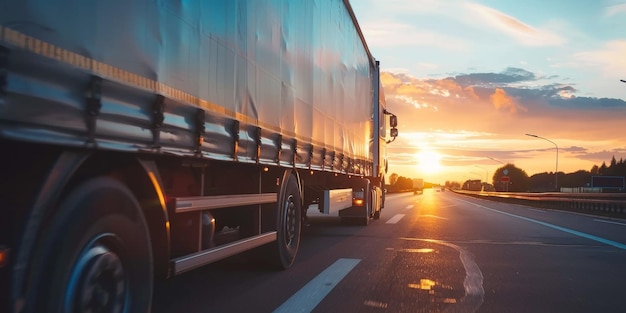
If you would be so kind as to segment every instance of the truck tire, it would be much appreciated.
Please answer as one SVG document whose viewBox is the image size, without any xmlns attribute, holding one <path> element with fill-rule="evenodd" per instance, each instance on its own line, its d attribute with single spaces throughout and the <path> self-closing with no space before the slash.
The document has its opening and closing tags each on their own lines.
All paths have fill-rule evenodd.
<svg viewBox="0 0 626 313">
<path fill-rule="evenodd" d="M 58 213 L 54 216 L 50 226 L 44 233 L 45 238 L 37 248 L 33 271 L 37 280 L 35 299 L 31 297 L 28 302 L 34 308 L 29 312 L 149 312 L 152 298 L 153 280 L 152 254 L 148 230 L 138 202 L 127 187 L 113 178 L 103 177 L 86 181 L 71 191 L 60 204 Z"/>
<path fill-rule="evenodd" d="M 374 211 L 373 214 L 373 219 L 377 220 L 380 219 L 381 213 L 382 208 L 381 207 L 380 199 L 378 199 L 378 194 L 377 196 L 376 190 L 372 190 L 371 193 L 372 207 Z"/>
<path fill-rule="evenodd" d="M 301 196 L 296 177 L 290 173 L 285 175 L 278 199 L 277 230 L 277 240 L 275 245 L 274 264 L 279 269 L 287 269 L 293 264 L 299 247 L 301 231 L 301 223 L 302 209 Z"/>
</svg>

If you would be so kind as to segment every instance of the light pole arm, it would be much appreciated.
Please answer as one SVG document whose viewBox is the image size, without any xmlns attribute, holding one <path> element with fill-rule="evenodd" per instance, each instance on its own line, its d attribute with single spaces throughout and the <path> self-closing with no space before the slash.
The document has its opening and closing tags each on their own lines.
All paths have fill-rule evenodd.
<svg viewBox="0 0 626 313">
<path fill-rule="evenodd" d="M 485 171 L 485 183 L 489 183 L 488 170 L 485 168 L 481 167 L 477 165 L 475 165 L 476 167 L 481 169 Z"/>
<path fill-rule="evenodd" d="M 555 145 L 556 151 L 556 159 L 555 174 L 556 178 L 555 179 L 555 187 L 557 190 L 558 192 L 558 145 L 554 142 L 553 141 L 543 137 L 536 135 L 527 133 L 526 135 L 529 136 L 537 138 L 543 139 Z"/>
<path fill-rule="evenodd" d="M 498 162 L 502 164 L 505 164 L 506 166 L 506 163 L 502 161 L 496 159 L 492 157 L 487 157 L 490 159 L 494 161 Z"/>
</svg>

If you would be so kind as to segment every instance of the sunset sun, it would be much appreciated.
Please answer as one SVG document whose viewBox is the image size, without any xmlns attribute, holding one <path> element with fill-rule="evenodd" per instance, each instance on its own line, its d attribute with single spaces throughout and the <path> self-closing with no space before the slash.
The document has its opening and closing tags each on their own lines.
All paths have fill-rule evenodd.
<svg viewBox="0 0 626 313">
<path fill-rule="evenodd" d="M 422 173 L 438 173 L 441 169 L 441 163 L 440 165 L 441 156 L 439 153 L 432 151 L 423 151 L 416 154 L 416 159 L 418 167 Z"/>
</svg>

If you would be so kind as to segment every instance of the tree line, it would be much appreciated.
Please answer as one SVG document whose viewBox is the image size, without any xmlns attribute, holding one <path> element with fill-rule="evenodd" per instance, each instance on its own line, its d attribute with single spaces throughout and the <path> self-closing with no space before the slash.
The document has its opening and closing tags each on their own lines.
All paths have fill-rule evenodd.
<svg viewBox="0 0 626 313">
<path fill-rule="evenodd" d="M 590 187 L 591 185 L 592 176 L 626 176 L 626 162 L 622 157 L 618 162 L 614 156 L 613 156 L 608 166 L 604 161 L 601 166 L 594 165 L 589 171 L 585 170 L 581 170 L 571 173 L 558 172 L 558 187 L 572 188 L 581 187 Z M 536 174 L 530 177 L 529 191 L 541 191 L 550 190 L 550 186 L 554 187 L 554 181 L 556 180 L 554 172 L 545 172 L 543 173 Z"/>
<path fill-rule="evenodd" d="M 449 188 L 456 188 L 472 190 L 502 191 L 517 192 L 540 192 L 553 191 L 564 188 L 591 187 L 592 176 L 619 176 L 626 177 L 626 161 L 621 157 L 619 161 L 613 156 L 608 166 L 605 161 L 599 166 L 595 165 L 589 170 L 580 170 L 570 173 L 558 172 L 556 177 L 554 172 L 548 172 L 538 173 L 530 176 L 522 169 L 517 167 L 513 164 L 509 163 L 499 168 L 494 172 L 491 182 L 482 182 L 479 180 L 468 180 L 462 183 L 451 181 L 446 181 L 445 186 Z M 408 190 L 412 189 L 412 179 L 400 176 L 392 173 L 390 183 L 387 187 L 388 191 L 392 192 L 396 192 Z M 430 188 L 433 184 L 425 182 L 423 187 Z"/>
<path fill-rule="evenodd" d="M 391 193 L 398 192 L 402 192 L 409 191 L 413 190 L 413 179 L 398 175 L 397 173 L 390 174 L 390 180 L 389 185 L 386 185 L 387 192 Z M 423 188 L 432 188 L 433 184 L 428 182 L 424 182 Z"/>
</svg>

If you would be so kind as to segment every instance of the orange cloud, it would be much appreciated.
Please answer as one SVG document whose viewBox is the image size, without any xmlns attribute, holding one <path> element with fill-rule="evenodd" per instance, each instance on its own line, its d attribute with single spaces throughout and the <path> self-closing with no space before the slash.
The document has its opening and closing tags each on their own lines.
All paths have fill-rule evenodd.
<svg viewBox="0 0 626 313">
<path fill-rule="evenodd" d="M 506 91 L 500 88 L 496 88 L 494 92 L 490 97 L 492 103 L 496 109 L 506 109 L 512 113 L 516 113 L 520 110 L 525 112 L 528 110 L 519 104 L 515 99 L 507 94 Z"/>
<path fill-rule="evenodd" d="M 410 96 L 400 95 L 395 95 L 394 98 L 409 104 L 418 109 L 424 109 L 429 108 L 435 111 L 438 111 L 438 107 L 434 105 L 432 105 L 425 101 L 419 101 Z"/>
<path fill-rule="evenodd" d="M 450 93 L 454 93 L 452 92 L 459 94 L 462 89 L 462 88 L 456 81 L 452 79 L 447 78 L 445 79 L 439 80 L 436 82 L 437 86 L 442 88 L 450 92 Z"/>
<path fill-rule="evenodd" d="M 397 87 L 398 85 L 402 85 L 402 81 L 394 76 L 393 74 L 386 72 L 382 72 L 380 75 L 380 79 L 382 84 L 386 89 L 389 88 Z"/>
<path fill-rule="evenodd" d="M 473 100 L 479 100 L 479 96 L 476 94 L 474 89 L 473 86 L 468 86 L 464 88 L 465 93 L 468 97 L 469 98 Z"/>
<path fill-rule="evenodd" d="M 396 91 L 398 94 L 409 95 L 419 95 L 427 93 L 429 93 L 420 86 L 411 84 L 406 84 L 398 87 Z"/>
</svg>

